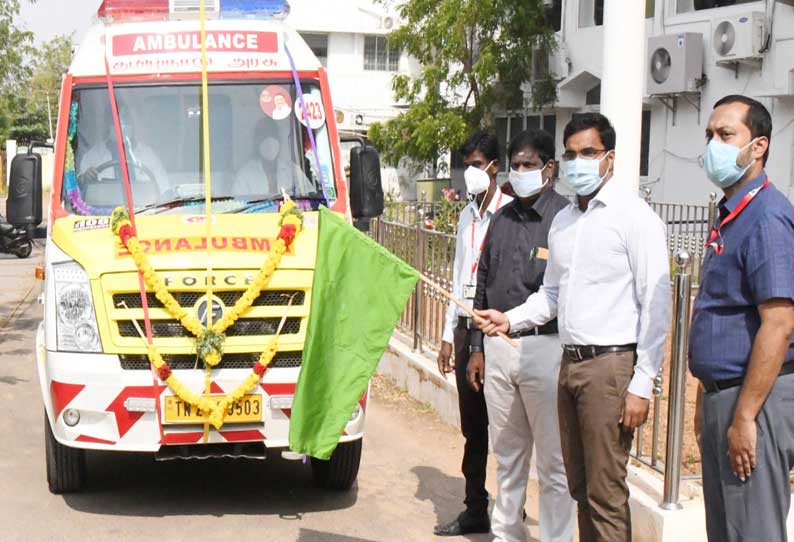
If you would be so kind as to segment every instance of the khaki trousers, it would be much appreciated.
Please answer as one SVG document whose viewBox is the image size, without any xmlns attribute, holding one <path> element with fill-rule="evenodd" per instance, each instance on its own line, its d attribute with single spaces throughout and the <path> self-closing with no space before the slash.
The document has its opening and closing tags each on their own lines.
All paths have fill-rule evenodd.
<svg viewBox="0 0 794 542">
<path fill-rule="evenodd" d="M 628 501 L 629 493 L 626 481 L 627 467 L 633 432 L 625 432 L 618 423 L 629 384 L 634 372 L 635 352 L 620 352 L 602 355 L 585 361 L 577 362 L 563 355 L 559 379 L 558 406 L 563 456 L 571 495 L 578 504 L 579 542 L 626 542 L 631 540 L 631 521 Z"/>
<path fill-rule="evenodd" d="M 562 454 L 557 409 L 557 393 L 561 350 L 558 335 L 527 336 L 517 339 L 519 349 L 512 347 L 499 338 L 485 337 L 485 382 L 484 389 L 494 453 L 497 460 L 498 493 L 491 518 L 491 527 L 495 542 L 527 542 L 528 532 L 522 517 L 525 503 L 533 443 L 537 452 L 536 461 L 540 493 L 539 514 L 540 542 L 573 542 L 575 503 L 569 494 Z"/>
</svg>

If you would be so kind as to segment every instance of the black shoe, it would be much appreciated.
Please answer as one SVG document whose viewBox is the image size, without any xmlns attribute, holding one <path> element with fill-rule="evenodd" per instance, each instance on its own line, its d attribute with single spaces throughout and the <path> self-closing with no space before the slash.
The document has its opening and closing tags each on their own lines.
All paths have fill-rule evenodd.
<svg viewBox="0 0 794 542">
<path fill-rule="evenodd" d="M 438 536 L 459 536 L 467 534 L 482 533 L 486 533 L 490 532 L 490 520 L 487 515 L 478 517 L 472 517 L 463 511 L 455 520 L 443 525 L 439 525 L 434 528 L 434 534 Z"/>
</svg>

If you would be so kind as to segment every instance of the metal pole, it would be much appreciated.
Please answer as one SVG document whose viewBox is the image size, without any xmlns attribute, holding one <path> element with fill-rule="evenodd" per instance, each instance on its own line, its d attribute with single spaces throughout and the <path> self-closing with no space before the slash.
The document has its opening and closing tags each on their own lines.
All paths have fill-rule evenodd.
<svg viewBox="0 0 794 542">
<path fill-rule="evenodd" d="M 413 350 L 418 350 L 421 352 L 420 327 L 421 309 L 420 311 L 421 299 L 421 290 L 423 286 L 420 280 L 416 285 L 414 293 L 413 320 Z M 424 270 L 422 263 L 422 230 L 424 215 L 422 211 L 424 202 L 424 192 L 422 192 L 421 199 L 418 206 L 415 227 L 415 236 L 416 240 L 415 251 L 415 268 L 423 272 Z"/>
<path fill-rule="evenodd" d="M 674 317 L 672 339 L 672 353 L 668 408 L 667 441 L 664 480 L 664 495 L 660 507 L 667 510 L 676 510 L 682 508 L 679 502 L 680 478 L 684 417 L 686 382 L 686 366 L 690 317 L 691 277 L 689 273 L 690 255 L 686 250 L 679 250 L 675 256 L 678 271 L 675 277 L 674 296 Z"/>
</svg>

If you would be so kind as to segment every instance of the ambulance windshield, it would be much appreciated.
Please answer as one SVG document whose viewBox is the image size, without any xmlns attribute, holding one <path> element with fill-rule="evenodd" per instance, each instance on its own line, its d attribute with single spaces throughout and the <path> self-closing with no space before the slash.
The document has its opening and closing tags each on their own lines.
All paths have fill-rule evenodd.
<svg viewBox="0 0 794 542">
<path fill-rule="evenodd" d="M 267 212 L 275 209 L 267 202 L 281 197 L 284 191 L 296 200 L 307 200 L 312 207 L 335 199 L 332 158 L 324 108 L 318 87 L 309 82 L 302 83 L 310 127 L 313 131 L 319 160 L 315 157 L 294 84 L 284 82 L 252 83 L 211 83 L 209 90 L 210 149 L 213 208 L 214 212 Z M 135 208 L 146 213 L 197 213 L 205 195 L 201 95 L 201 85 L 192 83 L 164 86 L 117 86 L 116 91 L 123 140 Z M 62 198 L 66 210 L 78 215 L 107 215 L 117 206 L 126 202 L 115 131 L 106 87 L 87 87 L 74 90 L 71 107 Z M 320 185 L 321 171 L 326 190 Z"/>
</svg>

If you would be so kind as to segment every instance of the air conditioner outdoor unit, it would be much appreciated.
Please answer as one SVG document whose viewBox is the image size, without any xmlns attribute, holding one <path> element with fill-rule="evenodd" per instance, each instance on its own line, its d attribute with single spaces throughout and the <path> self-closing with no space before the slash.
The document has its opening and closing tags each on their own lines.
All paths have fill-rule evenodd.
<svg viewBox="0 0 794 542">
<path fill-rule="evenodd" d="M 381 18 L 380 28 L 384 30 L 390 31 L 394 29 L 395 24 L 395 20 L 393 16 L 388 15 Z"/>
<path fill-rule="evenodd" d="M 713 24 L 713 32 L 712 43 L 717 64 L 733 64 L 739 62 L 757 62 L 761 60 L 765 39 L 765 15 L 761 12 L 750 12 L 720 19 L 716 19 Z"/>
<path fill-rule="evenodd" d="M 684 33 L 682 34 L 657 36 L 648 38 L 648 53 L 647 94 L 652 95 L 664 95 L 698 91 L 698 81 L 702 78 L 704 53 L 703 36 L 699 33 Z"/>
</svg>

